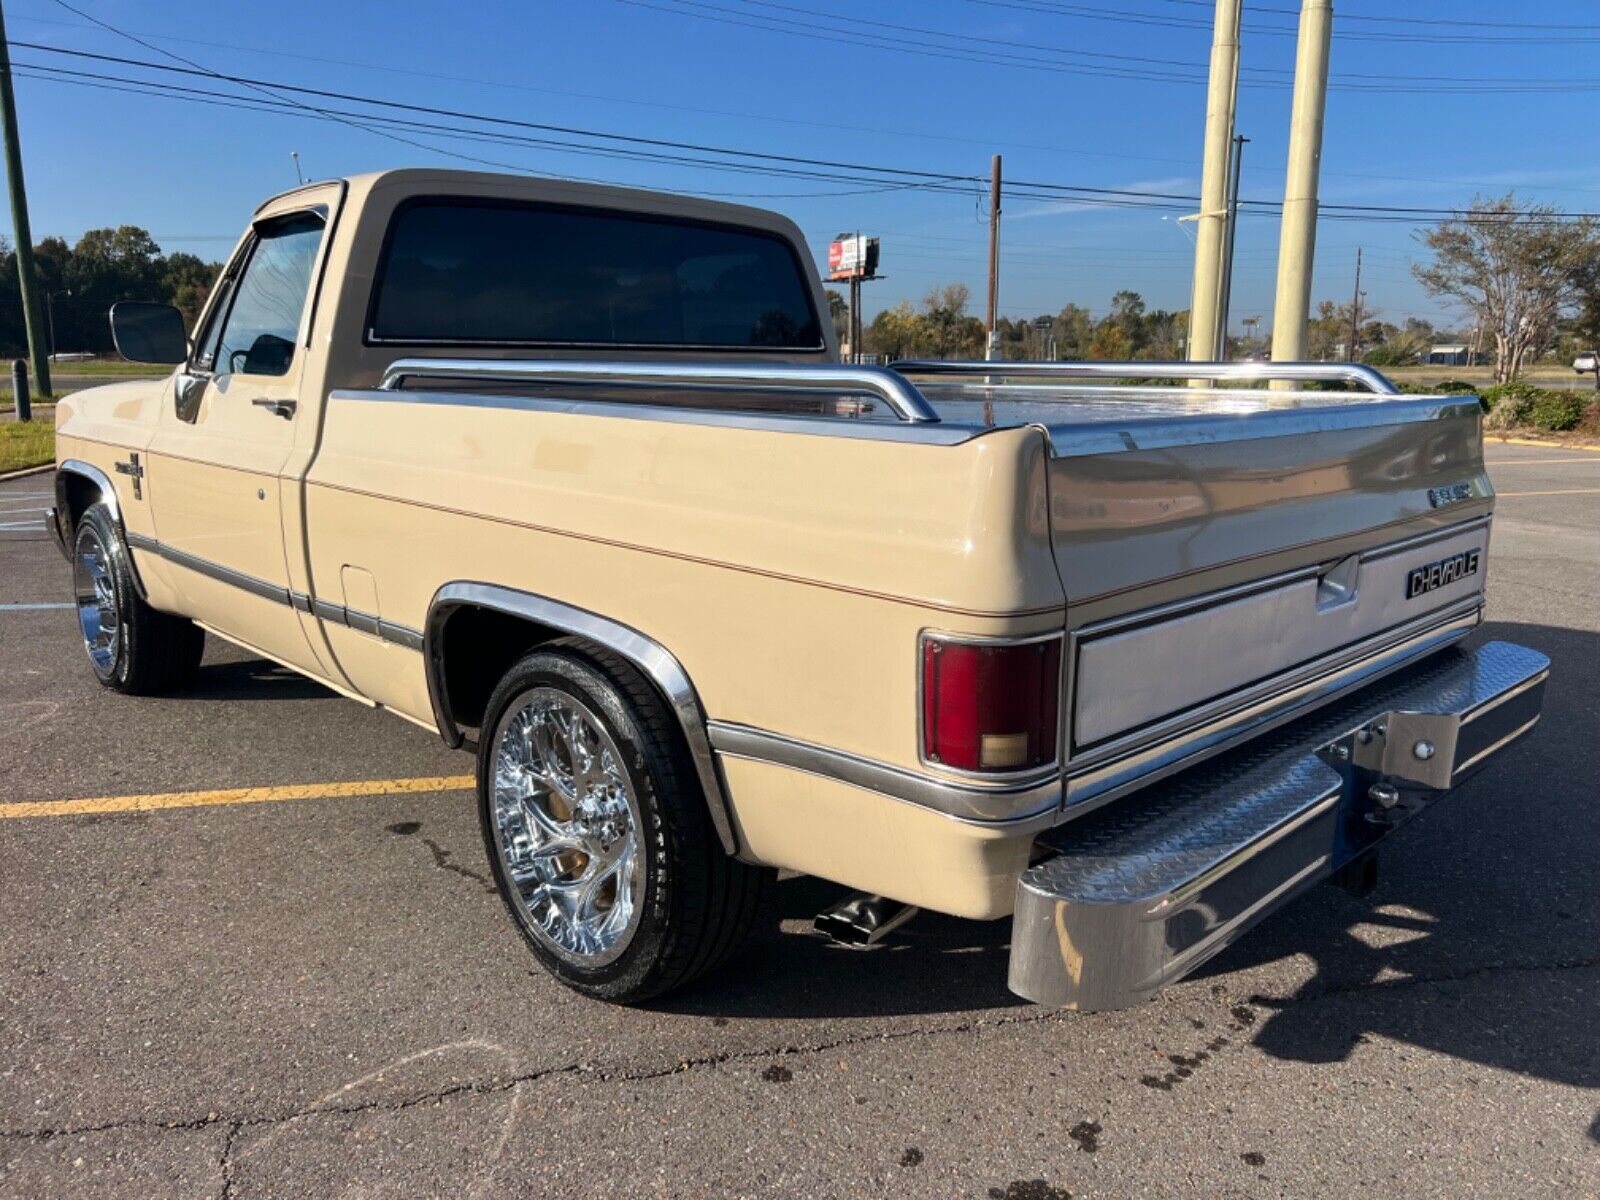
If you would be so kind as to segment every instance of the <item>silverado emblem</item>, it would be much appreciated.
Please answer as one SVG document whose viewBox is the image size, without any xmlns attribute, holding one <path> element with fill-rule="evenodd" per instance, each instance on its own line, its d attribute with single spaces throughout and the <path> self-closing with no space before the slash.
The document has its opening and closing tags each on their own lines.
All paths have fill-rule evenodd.
<svg viewBox="0 0 1600 1200">
<path fill-rule="evenodd" d="M 1477 573 L 1482 552 L 1477 549 L 1470 549 L 1431 563 L 1413 568 L 1408 572 L 1406 595 L 1408 599 L 1431 591 Z"/>
</svg>

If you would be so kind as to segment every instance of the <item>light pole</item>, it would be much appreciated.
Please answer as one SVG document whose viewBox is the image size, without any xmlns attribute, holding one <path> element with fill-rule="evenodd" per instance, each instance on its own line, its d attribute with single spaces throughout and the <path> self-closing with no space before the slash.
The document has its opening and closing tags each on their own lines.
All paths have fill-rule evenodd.
<svg viewBox="0 0 1600 1200">
<path fill-rule="evenodd" d="M 63 289 L 58 291 L 47 293 L 48 356 L 53 360 L 57 352 L 57 346 L 53 322 L 53 299 L 57 296 L 71 297 L 72 293 L 71 289 Z"/>
</svg>

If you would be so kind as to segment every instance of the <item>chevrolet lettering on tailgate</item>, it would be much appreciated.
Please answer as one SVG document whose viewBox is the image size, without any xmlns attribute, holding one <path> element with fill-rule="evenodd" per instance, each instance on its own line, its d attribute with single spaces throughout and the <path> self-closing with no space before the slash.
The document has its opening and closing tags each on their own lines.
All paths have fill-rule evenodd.
<svg viewBox="0 0 1600 1200">
<path fill-rule="evenodd" d="M 1408 573 L 1406 594 L 1409 599 L 1455 582 L 1463 578 L 1476 574 L 1479 568 L 1480 550 L 1471 549 L 1413 569 Z"/>
</svg>

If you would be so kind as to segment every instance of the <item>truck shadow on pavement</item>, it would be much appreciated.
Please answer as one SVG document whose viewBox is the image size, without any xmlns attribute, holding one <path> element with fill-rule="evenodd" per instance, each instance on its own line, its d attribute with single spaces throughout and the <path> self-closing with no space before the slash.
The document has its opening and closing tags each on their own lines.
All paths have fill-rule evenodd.
<svg viewBox="0 0 1600 1200">
<path fill-rule="evenodd" d="M 1594 802 L 1600 759 L 1595 697 L 1600 694 L 1600 635 L 1545 626 L 1489 625 L 1474 640 L 1508 639 L 1546 652 L 1555 664 L 1540 725 L 1523 745 L 1393 838 L 1383 849 L 1376 891 L 1361 899 L 1327 886 L 1315 889 L 1247 935 L 1177 988 L 1205 985 L 1252 1010 L 1252 1044 L 1273 1058 L 1316 1063 L 1343 1061 L 1372 1037 L 1402 1042 L 1478 1064 L 1582 1087 L 1600 1087 L 1600 1040 L 1593 1036 L 1600 968 L 1600 807 Z M 793 931 L 762 938 L 733 966 L 662 1008 L 708 1015 L 832 1017 L 962 1011 L 1024 1006 L 1005 988 L 1010 922 L 969 922 L 923 914 L 873 951 L 838 948 L 809 932 L 809 918 L 841 895 L 843 889 L 810 878 L 780 883 L 777 916 Z"/>
<path fill-rule="evenodd" d="M 265 659 L 211 661 L 207 660 L 199 669 L 192 682 L 185 686 L 181 696 L 185 702 L 202 700 L 243 701 L 287 701 L 340 698 L 333 691 L 303 675 Z"/>
<path fill-rule="evenodd" d="M 1540 724 L 1523 744 L 1382 847 L 1377 889 L 1362 899 L 1322 886 L 1277 914 L 1197 973 L 1234 992 L 1257 988 L 1258 967 L 1298 957 L 1312 960 L 1312 976 L 1279 994 L 1252 990 L 1249 1001 L 1261 1019 L 1252 1043 L 1275 1058 L 1316 1063 L 1344 1061 L 1373 1036 L 1403 1042 L 1479 1064 L 1581 1087 L 1600 1087 L 1600 1039 L 1595 1038 L 1595 990 L 1600 981 L 1600 814 L 1594 795 L 1600 772 L 1600 732 L 1595 697 L 1600 690 L 1600 634 L 1544 626 L 1490 624 L 1473 640 L 1512 640 L 1547 653 L 1554 665 Z"/>
</svg>

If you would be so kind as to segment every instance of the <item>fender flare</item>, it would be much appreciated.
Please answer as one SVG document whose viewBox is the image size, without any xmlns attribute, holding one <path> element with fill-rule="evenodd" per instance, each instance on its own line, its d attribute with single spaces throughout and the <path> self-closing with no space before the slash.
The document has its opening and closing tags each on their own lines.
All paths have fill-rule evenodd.
<svg viewBox="0 0 1600 1200">
<path fill-rule="evenodd" d="M 739 851 L 726 790 L 708 734 L 706 715 L 686 671 L 676 657 L 659 643 L 628 626 L 573 605 L 493 584 L 462 580 L 443 584 L 430 603 L 423 635 L 423 652 L 430 700 L 441 737 L 452 747 L 458 747 L 466 740 L 451 711 L 445 681 L 443 631 L 451 615 L 460 608 L 480 608 L 533 622 L 601 645 L 624 658 L 649 679 L 668 702 L 680 726 L 704 792 L 711 820 L 725 851 L 732 857 Z"/>
<path fill-rule="evenodd" d="M 72 531 L 65 526 L 70 511 L 65 483 L 67 476 L 74 475 L 85 479 L 96 489 L 114 521 L 128 552 L 125 556 L 126 565 L 135 589 L 140 598 L 148 603 L 148 595 L 131 553 L 132 547 L 126 528 L 122 508 L 113 481 L 104 471 L 92 464 L 75 459 L 66 459 L 57 466 L 54 483 L 57 505 L 54 517 L 60 542 L 70 560 L 71 554 L 70 538 Z"/>
</svg>

